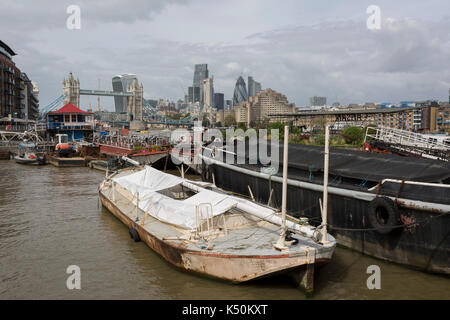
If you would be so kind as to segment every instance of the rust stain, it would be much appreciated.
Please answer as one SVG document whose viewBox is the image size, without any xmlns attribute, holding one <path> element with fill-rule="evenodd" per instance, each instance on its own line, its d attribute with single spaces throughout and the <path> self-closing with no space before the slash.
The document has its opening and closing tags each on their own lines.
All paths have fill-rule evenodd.
<svg viewBox="0 0 450 320">
<path fill-rule="evenodd" d="M 401 222 L 405 225 L 404 227 L 405 231 L 412 232 L 413 234 L 417 226 L 419 226 L 420 225 L 416 223 L 416 221 L 415 217 L 401 214 L 400 217 Z"/>
</svg>

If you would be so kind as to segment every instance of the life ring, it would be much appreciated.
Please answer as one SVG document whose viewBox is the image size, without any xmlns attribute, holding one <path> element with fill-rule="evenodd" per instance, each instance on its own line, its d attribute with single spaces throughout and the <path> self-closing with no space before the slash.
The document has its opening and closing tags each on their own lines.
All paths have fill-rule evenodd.
<svg viewBox="0 0 450 320">
<path fill-rule="evenodd" d="M 368 208 L 368 216 L 371 226 L 377 229 L 375 230 L 381 234 L 386 234 L 391 232 L 395 227 L 398 223 L 399 219 L 399 213 L 395 204 L 394 201 L 389 198 L 385 197 L 377 197 L 371 201 Z"/>
<path fill-rule="evenodd" d="M 130 237 L 136 242 L 139 242 L 141 240 L 139 235 L 137 231 L 134 227 L 131 227 L 129 230 Z"/>
</svg>

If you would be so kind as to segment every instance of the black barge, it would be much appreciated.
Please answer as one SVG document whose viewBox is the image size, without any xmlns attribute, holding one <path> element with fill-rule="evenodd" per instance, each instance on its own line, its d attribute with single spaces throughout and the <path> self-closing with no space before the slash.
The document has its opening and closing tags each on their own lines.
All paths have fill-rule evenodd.
<svg viewBox="0 0 450 320">
<path fill-rule="evenodd" d="M 374 257 L 436 273 L 450 274 L 450 163 L 425 159 L 404 157 L 337 148 L 331 148 L 330 152 L 328 214 L 328 229 L 341 245 Z M 281 169 L 275 174 L 260 164 L 248 164 L 248 143 L 246 144 L 246 158 L 238 164 L 236 155 L 234 164 L 225 163 L 221 158 L 226 158 L 221 148 L 206 148 L 200 158 L 202 159 L 201 170 L 203 181 L 215 182 L 218 187 L 244 195 L 250 195 L 249 188 L 256 201 L 280 208 L 282 190 Z M 324 152 L 323 147 L 289 144 L 289 156 L 287 209 L 293 216 L 308 216 L 312 224 L 320 225 L 321 221 L 319 201 L 322 197 Z M 282 146 L 280 146 L 279 155 L 283 154 Z M 227 153 L 237 151 L 229 148 Z M 283 168 L 280 160 L 279 168 Z"/>
</svg>

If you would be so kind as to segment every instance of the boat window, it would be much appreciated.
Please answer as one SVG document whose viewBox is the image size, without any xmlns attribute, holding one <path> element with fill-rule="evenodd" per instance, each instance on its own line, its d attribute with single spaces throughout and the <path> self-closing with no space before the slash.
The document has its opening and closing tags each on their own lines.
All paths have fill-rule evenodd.
<svg viewBox="0 0 450 320">
<path fill-rule="evenodd" d="M 194 191 L 186 187 L 185 187 L 181 184 L 169 188 L 157 191 L 159 193 L 166 196 L 176 200 L 184 200 L 189 198 L 195 195 L 197 192 Z"/>
<path fill-rule="evenodd" d="M 68 137 L 65 135 L 61 135 L 60 138 L 60 142 L 63 143 L 67 143 L 68 141 Z"/>
</svg>

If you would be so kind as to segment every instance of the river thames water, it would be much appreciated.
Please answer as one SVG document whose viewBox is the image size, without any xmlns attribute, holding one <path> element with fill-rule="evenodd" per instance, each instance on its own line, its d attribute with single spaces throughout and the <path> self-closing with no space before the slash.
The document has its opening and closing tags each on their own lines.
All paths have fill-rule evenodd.
<svg viewBox="0 0 450 320">
<path fill-rule="evenodd" d="M 305 295 L 293 286 L 289 279 L 281 277 L 237 285 L 205 278 L 182 272 L 167 263 L 142 242 L 136 243 L 130 238 L 126 227 L 98 203 L 97 186 L 104 177 L 105 173 L 87 168 L 57 168 L 49 165 L 37 167 L 24 166 L 3 159 L 0 163 L 0 299 L 305 299 Z M 371 258 L 343 248 L 337 248 L 331 263 L 318 270 L 315 275 L 315 292 L 312 299 L 450 299 L 450 278 L 421 272 Z M 81 290 L 69 290 L 66 286 L 67 275 L 66 270 L 69 265 L 78 265 L 81 271 Z M 368 290 L 366 283 L 369 276 L 366 272 L 369 265 L 378 265 L 381 270 L 381 290 Z"/>
</svg>

